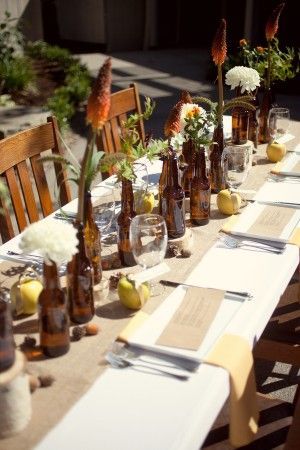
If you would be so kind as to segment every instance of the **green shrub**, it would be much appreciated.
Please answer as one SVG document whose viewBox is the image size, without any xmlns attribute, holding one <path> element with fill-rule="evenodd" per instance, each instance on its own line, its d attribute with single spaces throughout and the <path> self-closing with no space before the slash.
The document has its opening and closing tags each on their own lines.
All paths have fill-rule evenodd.
<svg viewBox="0 0 300 450">
<path fill-rule="evenodd" d="M 4 59 L 0 61 L 0 83 L 4 92 L 11 93 L 15 91 L 22 91 L 28 87 L 32 83 L 34 79 L 34 74 L 30 63 L 27 58 L 23 57 L 15 57 L 11 59 Z"/>
<path fill-rule="evenodd" d="M 56 46 L 52 46 L 42 41 L 28 44 L 26 50 L 27 55 L 34 59 L 40 59 L 59 64 L 65 73 L 64 86 L 56 89 L 53 96 L 47 101 L 47 106 L 57 118 L 60 128 L 66 128 L 70 120 L 74 114 L 78 105 L 87 98 L 90 88 L 91 78 L 86 66 L 80 64 L 78 59 L 72 56 L 68 50 Z"/>
<path fill-rule="evenodd" d="M 5 16 L 4 21 L 0 23 L 0 93 L 2 92 L 10 93 L 17 90 L 23 90 L 27 88 L 30 83 L 34 80 L 34 76 L 29 59 L 23 56 L 23 37 L 18 27 L 15 25 L 16 19 L 11 18 L 10 13 L 5 12 Z"/>
<path fill-rule="evenodd" d="M 64 68 L 66 68 L 74 63 L 75 58 L 71 54 L 67 49 L 64 49 L 57 46 L 53 46 L 43 41 L 38 41 L 34 42 L 31 42 L 27 44 L 25 51 L 28 56 L 34 59 L 41 59 L 60 64 Z"/>
<path fill-rule="evenodd" d="M 64 129 L 68 127 L 68 123 L 72 117 L 75 113 L 75 107 L 74 103 L 70 101 L 70 90 L 68 86 L 63 86 L 56 89 L 53 96 L 47 101 L 47 106 L 52 112 L 56 117 L 58 121 L 60 129 Z"/>
</svg>

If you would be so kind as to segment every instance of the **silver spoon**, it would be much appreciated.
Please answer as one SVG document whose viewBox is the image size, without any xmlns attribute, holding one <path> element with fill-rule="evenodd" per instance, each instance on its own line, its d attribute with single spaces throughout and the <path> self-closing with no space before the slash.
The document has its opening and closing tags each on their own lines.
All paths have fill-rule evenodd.
<svg viewBox="0 0 300 450">
<path fill-rule="evenodd" d="M 130 359 L 113 353 L 112 352 L 108 352 L 105 357 L 108 362 L 112 365 L 112 367 L 118 368 L 135 367 L 143 367 L 148 369 L 151 371 L 155 371 L 160 373 L 166 375 L 173 377 L 180 380 L 187 380 L 189 377 L 189 375 L 178 374 L 168 370 L 157 367 L 152 366 L 146 363 L 135 360 Z"/>
</svg>

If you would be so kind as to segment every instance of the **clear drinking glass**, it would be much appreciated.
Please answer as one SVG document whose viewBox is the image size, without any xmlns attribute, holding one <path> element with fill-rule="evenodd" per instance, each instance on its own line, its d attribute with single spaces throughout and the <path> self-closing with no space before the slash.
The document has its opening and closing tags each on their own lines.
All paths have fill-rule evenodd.
<svg viewBox="0 0 300 450">
<path fill-rule="evenodd" d="M 273 141 L 277 140 L 284 136 L 288 132 L 290 121 L 290 112 L 288 108 L 283 108 L 275 107 L 270 109 L 268 118 L 268 122 L 269 132 L 271 137 Z"/>
<path fill-rule="evenodd" d="M 156 266 L 162 262 L 166 253 L 168 239 L 166 223 L 162 216 L 155 214 L 142 214 L 133 218 L 130 227 L 130 242 L 135 261 L 139 265 L 144 269 L 147 269 Z M 162 286 L 157 284 L 158 285 L 151 285 L 151 295 L 159 295 L 163 289 Z"/>
<path fill-rule="evenodd" d="M 106 234 L 107 234 L 110 228 L 115 217 L 115 202 L 114 191 L 112 188 L 105 186 L 98 186 L 93 189 L 92 194 L 92 202 L 95 221 L 101 233 L 102 238 Z"/>
<path fill-rule="evenodd" d="M 224 171 L 225 181 L 230 189 L 237 189 L 245 180 L 251 167 L 252 153 L 252 146 L 246 144 L 235 146 L 233 145 L 225 147 L 222 156 L 222 165 Z"/>
</svg>

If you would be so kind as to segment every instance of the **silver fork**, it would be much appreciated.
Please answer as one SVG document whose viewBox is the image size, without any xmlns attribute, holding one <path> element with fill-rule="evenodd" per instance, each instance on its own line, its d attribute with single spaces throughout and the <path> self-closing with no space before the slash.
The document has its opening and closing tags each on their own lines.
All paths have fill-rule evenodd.
<svg viewBox="0 0 300 450">
<path fill-rule="evenodd" d="M 284 250 L 284 248 L 278 248 L 269 244 L 266 244 L 255 241 L 242 241 L 238 239 L 231 236 L 226 236 L 222 238 L 223 243 L 229 248 L 250 247 L 276 254 L 282 254 Z"/>
<path fill-rule="evenodd" d="M 116 354 L 112 352 L 108 352 L 105 357 L 108 362 L 112 365 L 112 367 L 118 368 L 135 367 L 141 367 L 149 369 L 151 371 L 155 371 L 160 373 L 164 375 L 170 376 L 180 380 L 186 380 L 189 378 L 189 374 L 181 374 L 173 372 L 172 369 L 168 370 L 148 364 L 145 362 L 141 362 L 137 360 L 124 357 Z"/>
</svg>

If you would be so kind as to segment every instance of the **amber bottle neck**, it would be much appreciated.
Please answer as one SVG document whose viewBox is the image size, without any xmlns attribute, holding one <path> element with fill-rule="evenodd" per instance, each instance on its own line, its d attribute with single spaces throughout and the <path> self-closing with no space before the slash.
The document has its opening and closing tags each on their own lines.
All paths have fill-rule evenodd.
<svg viewBox="0 0 300 450">
<path fill-rule="evenodd" d="M 60 288 L 60 284 L 58 274 L 57 266 L 55 262 L 51 262 L 51 264 L 47 264 L 44 261 L 43 268 L 43 269 L 44 289 L 49 289 Z"/>
<path fill-rule="evenodd" d="M 179 180 L 178 167 L 177 158 L 174 152 L 168 157 L 167 170 L 166 183 L 168 187 L 178 187 L 179 185 Z"/>
<path fill-rule="evenodd" d="M 123 178 L 122 181 L 121 205 L 121 211 L 124 213 L 131 214 L 129 215 L 134 214 L 134 198 L 132 185 L 132 181 Z"/>
<path fill-rule="evenodd" d="M 91 218 L 93 217 L 93 211 L 91 197 L 91 193 L 90 191 L 86 191 L 85 193 L 85 197 L 84 201 L 85 205 L 84 210 L 85 217 L 84 218 L 84 222 L 85 222 Z"/>
<path fill-rule="evenodd" d="M 195 176 L 201 179 L 202 180 L 207 180 L 206 167 L 205 151 L 204 147 L 200 147 L 196 152 L 195 161 Z"/>
</svg>

